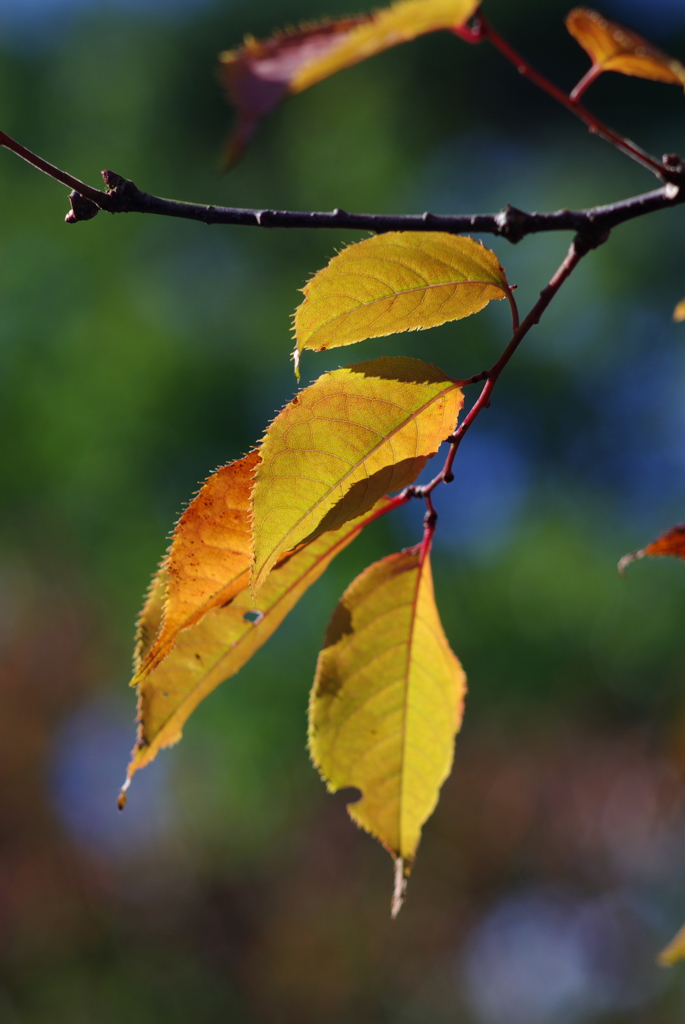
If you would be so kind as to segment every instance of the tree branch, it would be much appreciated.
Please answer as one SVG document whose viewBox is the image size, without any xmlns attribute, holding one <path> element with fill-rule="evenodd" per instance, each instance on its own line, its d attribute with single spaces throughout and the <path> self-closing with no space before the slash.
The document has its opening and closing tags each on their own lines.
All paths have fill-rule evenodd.
<svg viewBox="0 0 685 1024">
<path fill-rule="evenodd" d="M 208 225 L 217 224 L 273 228 L 326 228 L 364 230 L 379 233 L 390 231 L 441 231 L 453 233 L 470 232 L 495 234 L 515 243 L 530 234 L 568 230 L 584 236 L 601 234 L 634 218 L 685 203 L 685 188 L 669 183 L 658 189 L 610 204 L 574 211 L 563 209 L 555 212 L 527 213 L 509 205 L 496 214 L 437 215 L 430 213 L 407 215 L 352 213 L 339 209 L 329 212 L 264 210 L 202 205 L 161 198 L 144 193 L 133 183 L 111 172 L 102 172 L 105 179 L 112 187 L 106 193 L 89 188 L 85 216 L 73 209 L 66 219 L 71 223 L 93 216 L 98 209 L 113 213 L 144 213 L 199 221 Z M 681 172 L 684 187 L 685 174 Z M 72 206 L 76 197 L 72 195 Z"/>
<path fill-rule="evenodd" d="M 102 191 L 82 182 L 39 157 L 0 131 L 0 146 L 7 148 L 47 175 L 72 189 L 70 200 L 72 208 L 65 218 L 68 224 L 90 219 L 102 211 L 113 213 L 144 213 L 198 221 L 208 225 L 218 224 L 272 228 L 326 228 L 364 230 L 379 233 L 390 231 L 443 231 L 451 233 L 473 232 L 500 235 L 514 244 L 529 234 L 568 230 L 585 237 L 598 236 L 625 222 L 650 213 L 680 205 L 685 202 L 685 167 L 676 155 L 666 155 L 662 160 L 671 180 L 658 189 L 610 204 L 574 211 L 565 209 L 547 213 L 527 213 L 509 205 L 496 214 L 436 215 L 428 212 L 418 215 L 398 215 L 351 213 L 338 209 L 329 212 L 262 210 L 196 204 L 157 197 L 142 191 L 131 181 L 111 171 L 101 172 L 108 190 Z"/>
</svg>

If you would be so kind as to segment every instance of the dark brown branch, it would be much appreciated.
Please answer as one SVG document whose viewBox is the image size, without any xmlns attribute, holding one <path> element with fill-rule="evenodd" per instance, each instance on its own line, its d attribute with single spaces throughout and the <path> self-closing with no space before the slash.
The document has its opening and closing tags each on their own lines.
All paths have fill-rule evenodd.
<svg viewBox="0 0 685 1024">
<path fill-rule="evenodd" d="M 195 204 L 160 198 L 143 192 L 133 183 L 111 172 L 102 172 L 110 190 L 104 193 L 89 187 L 87 199 L 88 208 L 85 216 L 75 209 L 66 217 L 71 224 L 95 214 L 95 207 L 111 213 L 145 213 L 199 221 L 203 223 L 275 228 L 326 228 L 364 230 L 378 233 L 390 231 L 442 231 L 454 233 L 469 232 L 496 234 L 514 243 L 530 234 L 567 230 L 583 236 L 598 236 L 625 222 L 647 214 L 677 206 L 685 202 L 685 173 L 682 188 L 670 182 L 659 189 L 610 204 L 577 211 L 563 210 L 547 213 L 528 213 L 509 206 L 495 214 L 449 215 L 397 215 L 350 213 L 339 209 L 329 212 L 308 212 L 246 209 Z"/>
<path fill-rule="evenodd" d="M 454 233 L 469 232 L 496 234 L 515 244 L 528 234 L 568 230 L 587 238 L 598 237 L 620 224 L 640 216 L 685 203 L 685 169 L 678 156 L 670 155 L 661 158 L 671 180 L 659 189 L 607 205 L 576 211 L 563 210 L 547 213 L 527 213 L 509 205 L 497 214 L 449 215 L 396 215 L 351 213 L 338 209 L 328 212 L 262 210 L 203 205 L 161 198 L 143 192 L 134 183 L 111 171 L 101 172 L 108 191 L 102 191 L 79 181 L 25 148 L 0 131 L 0 144 L 72 190 L 70 198 L 72 208 L 65 220 L 70 223 L 91 219 L 101 210 L 112 213 L 145 213 L 199 221 L 208 225 L 219 224 L 276 228 L 326 228 L 364 230 L 379 233 L 390 231 L 442 231 Z"/>
</svg>

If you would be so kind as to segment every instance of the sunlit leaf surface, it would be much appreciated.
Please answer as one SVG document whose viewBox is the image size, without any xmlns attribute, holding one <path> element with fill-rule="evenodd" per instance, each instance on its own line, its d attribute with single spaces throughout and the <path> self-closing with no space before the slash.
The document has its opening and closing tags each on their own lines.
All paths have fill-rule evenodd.
<svg viewBox="0 0 685 1024">
<path fill-rule="evenodd" d="M 566 19 L 566 25 L 570 33 L 586 51 L 595 65 L 605 71 L 613 71 L 628 75 L 685 86 L 685 67 L 678 61 L 663 53 L 636 32 L 608 19 L 592 9 L 580 7 L 571 11 Z"/>
<path fill-rule="evenodd" d="M 129 778 L 140 768 L 149 763 L 161 749 L 176 743 L 189 716 L 202 700 L 224 680 L 235 674 L 269 638 L 308 588 L 319 578 L 334 557 L 354 540 L 366 524 L 376 517 L 392 500 L 383 497 L 372 510 L 338 530 L 323 535 L 291 555 L 286 555 L 271 573 L 261 590 L 256 605 L 246 587 L 225 606 L 210 608 L 198 622 L 178 632 L 168 656 L 151 671 L 137 678 L 139 705 L 139 736 L 128 771 Z"/>
<path fill-rule="evenodd" d="M 465 675 L 444 634 L 435 602 L 429 557 L 422 562 L 418 548 L 384 558 L 364 571 L 345 592 L 331 619 L 319 659 L 310 704 L 310 748 L 313 760 L 333 792 L 346 786 L 361 789 L 362 799 L 348 806 L 349 813 L 358 824 L 378 838 L 400 865 L 400 876 L 408 876 L 424 824 L 437 803 L 440 787 L 451 770 L 455 734 L 460 727 L 466 686 Z M 402 893 L 396 892 L 395 913 Z"/>
<path fill-rule="evenodd" d="M 404 331 L 426 329 L 479 312 L 492 299 L 503 299 L 509 290 L 505 275 L 495 254 L 470 237 L 428 232 L 389 232 L 348 246 L 311 279 L 304 289 L 305 300 L 296 311 L 295 326 L 298 352 L 305 348 L 322 350 Z"/>
<path fill-rule="evenodd" d="M 245 586 L 251 557 L 251 533 L 249 521 L 250 500 L 255 468 L 259 460 L 259 453 L 255 450 L 244 458 L 223 467 L 209 477 L 181 517 L 175 529 L 169 551 L 160 571 L 154 581 L 139 623 L 139 641 L 137 645 L 141 671 L 146 672 L 166 656 L 179 630 L 188 627 L 212 607 L 226 602 Z M 160 597 L 164 601 L 160 619 Z"/>
<path fill-rule="evenodd" d="M 362 363 L 324 374 L 312 385 L 302 390 L 273 421 L 264 438 L 254 491 L 254 551 L 253 586 L 256 592 L 281 554 L 325 530 L 334 529 L 369 509 L 383 494 L 400 489 L 412 482 L 446 437 L 454 431 L 464 397 L 457 384 L 436 367 L 416 359 L 397 357 Z"/>
<path fill-rule="evenodd" d="M 371 14 L 337 20 L 276 35 L 264 41 L 248 38 L 242 47 L 221 53 L 222 74 L 227 93 L 238 112 L 238 124 L 226 150 L 226 161 L 230 164 L 238 158 L 251 138 L 260 119 L 273 109 L 288 95 L 298 93 L 341 70 L 394 46 L 430 32 L 462 25 L 477 9 L 480 0 L 401 0 L 391 6 Z"/>
</svg>

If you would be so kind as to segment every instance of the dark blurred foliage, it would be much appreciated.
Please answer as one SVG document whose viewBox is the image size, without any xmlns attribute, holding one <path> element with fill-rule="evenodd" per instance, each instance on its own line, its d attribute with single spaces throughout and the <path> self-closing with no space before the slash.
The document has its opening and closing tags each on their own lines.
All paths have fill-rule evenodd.
<svg viewBox="0 0 685 1024">
<path fill-rule="evenodd" d="M 452 776 L 425 834 L 403 913 L 390 923 L 391 864 L 387 855 L 348 821 L 343 796 L 329 797 L 308 762 L 304 741 L 307 693 L 325 621 L 344 586 L 370 561 L 419 538 L 421 510 L 413 507 L 375 525 L 343 555 L 251 665 L 208 699 L 188 724 L 184 741 L 136 778 L 124 816 L 114 805 L 133 737 L 134 698 L 127 688 L 133 620 L 172 523 L 201 480 L 218 465 L 245 453 L 292 391 L 289 320 L 303 282 L 351 235 L 217 228 L 126 214 L 66 227 L 63 188 L 0 150 L 0 805 L 0 1023 L 5 1024 L 325 1024 L 671 1024 L 685 1014 L 683 973 L 654 967 L 654 955 L 685 917 L 685 569 L 677 562 L 639 563 L 620 580 L 616 560 L 685 516 L 685 327 L 671 324 L 670 310 L 685 293 L 684 210 L 634 222 L 587 259 L 502 378 L 493 404 L 460 450 L 455 483 L 438 496 L 437 591 L 447 632 L 469 675 L 471 691 Z M 235 205 L 443 212 L 592 205 L 653 187 L 650 177 L 587 132 L 486 47 L 469 47 L 444 33 L 389 52 L 290 101 L 265 124 L 245 161 L 225 178 L 218 174 L 220 146 L 231 122 L 216 80 L 216 53 L 252 33 L 349 8 L 332 0 L 184 3 L 5 0 L 0 5 L 0 125 L 27 145 L 93 184 L 105 166 L 162 195 Z M 486 366 L 507 340 L 507 311 L 495 303 L 479 317 L 427 333 L 369 342 L 356 352 L 306 356 L 305 380 L 339 364 L 391 354 L 417 354 L 462 377 Z M 685 99 L 676 88 L 606 74 L 587 97 L 598 114 L 657 153 L 685 150 Z M 570 87 L 586 69 L 586 57 L 565 32 L 560 0 L 486 0 L 490 19 L 560 84 Z M 525 309 L 561 259 L 567 237 L 493 243 Z M 607 0 L 606 12 L 630 22 L 682 60 L 685 56 L 685 14 L 680 0 Z"/>
</svg>

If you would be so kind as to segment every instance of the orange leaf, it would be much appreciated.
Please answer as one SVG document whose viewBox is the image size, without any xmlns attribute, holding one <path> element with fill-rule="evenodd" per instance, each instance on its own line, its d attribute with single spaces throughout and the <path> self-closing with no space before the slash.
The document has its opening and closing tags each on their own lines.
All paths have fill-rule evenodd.
<svg viewBox="0 0 685 1024">
<path fill-rule="evenodd" d="M 309 587 L 321 576 L 331 561 L 355 539 L 366 525 L 394 504 L 392 499 L 384 497 L 366 514 L 284 556 L 270 574 L 260 594 L 257 610 L 246 585 L 233 599 L 206 606 L 206 611 L 174 635 L 167 656 L 147 672 L 138 674 L 133 680 L 138 692 L 138 738 L 128 769 L 129 781 L 137 770 L 151 762 L 160 750 L 179 741 L 185 724 L 194 709 L 223 681 L 236 674 L 275 631 Z M 125 805 L 127 782 L 120 797 L 120 807 Z"/>
<path fill-rule="evenodd" d="M 685 524 L 677 524 L 643 549 L 625 555 L 619 562 L 619 572 L 623 574 L 628 564 L 646 556 L 674 556 L 685 560 Z"/>
<path fill-rule="evenodd" d="M 682 299 L 676 306 L 673 313 L 673 320 L 676 322 L 681 322 L 685 320 L 685 299 Z"/>
<path fill-rule="evenodd" d="M 306 25 L 296 30 L 275 35 L 263 42 L 248 37 L 243 46 L 220 54 L 223 81 L 229 98 L 237 109 L 239 122 L 226 148 L 225 160 L 228 167 L 238 159 L 251 139 L 260 120 L 289 95 L 298 93 L 339 71 L 394 46 L 430 32 L 459 26 L 465 23 L 478 7 L 480 0 L 401 0 L 391 6 L 374 13 L 312 25 Z"/>
<path fill-rule="evenodd" d="M 580 7 L 572 10 L 566 18 L 566 27 L 570 33 L 589 55 L 594 66 L 604 71 L 613 71 L 632 76 L 685 86 L 685 67 L 678 61 L 663 53 L 636 32 L 606 18 L 592 9 Z"/>
<path fill-rule="evenodd" d="M 182 515 L 175 529 L 169 552 L 152 584 L 138 626 L 136 657 L 138 674 L 146 674 L 167 655 L 179 631 L 193 624 L 210 609 L 231 600 L 246 584 L 252 540 L 248 516 L 254 471 L 259 461 L 259 454 L 255 449 L 244 458 L 223 467 L 209 477 L 198 494 Z"/>
</svg>

